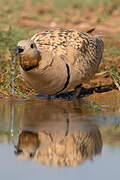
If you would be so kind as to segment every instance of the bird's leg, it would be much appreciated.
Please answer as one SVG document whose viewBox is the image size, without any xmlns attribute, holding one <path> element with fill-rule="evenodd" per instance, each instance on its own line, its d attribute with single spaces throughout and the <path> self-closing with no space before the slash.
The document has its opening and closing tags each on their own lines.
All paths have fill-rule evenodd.
<svg viewBox="0 0 120 180">
<path fill-rule="evenodd" d="M 46 95 L 47 99 L 47 100 L 51 100 L 52 99 L 52 95 Z"/>
<path fill-rule="evenodd" d="M 81 84 L 77 86 L 76 85 L 75 90 L 73 96 L 73 100 L 78 99 L 82 86 L 82 84 Z"/>
</svg>

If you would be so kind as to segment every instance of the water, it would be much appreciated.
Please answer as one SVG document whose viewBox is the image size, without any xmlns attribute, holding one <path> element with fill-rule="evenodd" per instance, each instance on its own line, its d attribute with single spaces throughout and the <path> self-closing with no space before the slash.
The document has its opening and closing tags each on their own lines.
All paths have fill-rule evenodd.
<svg viewBox="0 0 120 180">
<path fill-rule="evenodd" d="M 16 60 L 16 56 L 14 56 L 12 60 L 11 74 L 11 91 L 13 96 L 15 96 L 15 66 Z"/>
<path fill-rule="evenodd" d="M 12 101 L 6 102 L 4 101 L 0 103 L 0 159 L 1 179 L 8 180 L 20 179 L 24 180 L 27 179 L 31 180 L 35 179 L 64 180 L 82 179 L 89 180 L 102 180 L 110 179 L 108 180 L 119 179 L 120 153 L 120 126 L 119 128 L 120 116 L 119 106 L 116 102 L 116 107 L 107 104 L 101 111 L 89 106 L 87 102 L 82 101 L 77 104 L 72 103 L 71 101 L 61 100 L 53 100 L 49 101 L 42 99 L 32 99 L 34 100 L 19 102 Z"/>
</svg>

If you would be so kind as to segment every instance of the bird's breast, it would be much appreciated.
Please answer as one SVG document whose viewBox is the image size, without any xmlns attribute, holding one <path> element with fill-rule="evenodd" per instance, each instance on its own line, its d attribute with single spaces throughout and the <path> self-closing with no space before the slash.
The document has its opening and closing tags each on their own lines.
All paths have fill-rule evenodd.
<svg viewBox="0 0 120 180">
<path fill-rule="evenodd" d="M 67 66 L 66 66 L 65 62 L 61 61 L 54 61 L 52 64 L 44 66 L 44 68 L 29 70 L 31 71 L 23 71 L 25 70 L 20 67 L 20 70 L 23 77 L 32 87 L 33 88 L 39 93 L 46 94 L 55 94 L 63 90 L 67 83 L 68 79 L 68 72 L 69 67 Z"/>
</svg>

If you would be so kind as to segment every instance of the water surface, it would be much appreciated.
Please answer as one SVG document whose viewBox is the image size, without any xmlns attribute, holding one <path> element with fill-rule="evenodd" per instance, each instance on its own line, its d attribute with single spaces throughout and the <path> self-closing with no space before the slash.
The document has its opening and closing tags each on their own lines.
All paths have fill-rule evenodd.
<svg viewBox="0 0 120 180">
<path fill-rule="evenodd" d="M 63 100 L 53 100 L 35 99 L 33 100 L 20 102 L 10 101 L 12 100 L 0 102 L 0 159 L 1 179 L 7 180 L 8 179 L 27 179 L 31 180 L 36 179 L 53 179 L 51 180 L 67 179 L 71 180 L 76 179 L 95 180 L 108 179 L 110 180 L 119 178 L 120 154 L 120 129 L 119 124 L 120 120 L 119 103 L 114 104 L 110 103 L 99 106 L 95 106 L 84 101 L 74 102 Z"/>
</svg>

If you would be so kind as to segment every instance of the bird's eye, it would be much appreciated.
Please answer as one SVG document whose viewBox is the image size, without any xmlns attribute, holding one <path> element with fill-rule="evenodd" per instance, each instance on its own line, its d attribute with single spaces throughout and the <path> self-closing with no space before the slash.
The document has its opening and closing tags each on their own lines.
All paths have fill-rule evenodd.
<svg viewBox="0 0 120 180">
<path fill-rule="evenodd" d="M 34 48 L 34 44 L 33 43 L 29 46 L 32 48 Z"/>
</svg>

